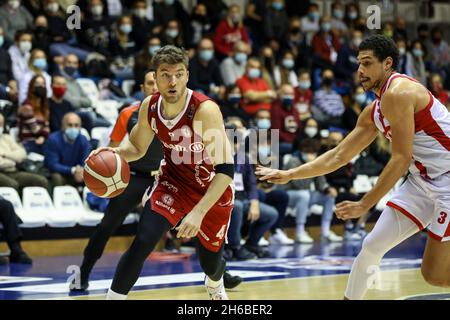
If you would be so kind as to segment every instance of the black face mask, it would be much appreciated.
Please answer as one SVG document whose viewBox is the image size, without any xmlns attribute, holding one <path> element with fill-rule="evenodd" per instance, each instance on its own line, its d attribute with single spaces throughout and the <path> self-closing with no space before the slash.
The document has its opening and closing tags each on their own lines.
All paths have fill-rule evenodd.
<svg viewBox="0 0 450 320">
<path fill-rule="evenodd" d="M 33 94 L 38 97 L 41 98 L 41 99 L 46 97 L 46 89 L 45 87 L 37 86 L 33 88 Z"/>
<path fill-rule="evenodd" d="M 292 27 L 290 31 L 291 33 L 292 34 L 297 34 L 301 32 L 301 29 L 298 27 L 293 27 L 293 29 Z"/>
<path fill-rule="evenodd" d="M 265 57 L 264 60 L 264 64 L 265 68 L 270 69 L 272 68 L 273 64 L 272 58 L 268 57 Z"/>
<path fill-rule="evenodd" d="M 35 33 L 38 34 L 45 34 L 47 32 L 48 28 L 43 26 L 37 26 L 35 29 Z"/>
<path fill-rule="evenodd" d="M 323 85 L 327 86 L 331 86 L 333 82 L 334 79 L 329 77 L 324 77 L 322 81 Z"/>
</svg>

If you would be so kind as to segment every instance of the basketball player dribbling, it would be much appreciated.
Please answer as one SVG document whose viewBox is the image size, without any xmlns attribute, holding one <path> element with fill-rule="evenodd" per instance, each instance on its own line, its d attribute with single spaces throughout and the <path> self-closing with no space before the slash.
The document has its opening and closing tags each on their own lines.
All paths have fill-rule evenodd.
<svg viewBox="0 0 450 320">
<path fill-rule="evenodd" d="M 142 200 L 144 210 L 141 216 L 136 236 L 130 247 L 121 258 L 118 264 L 111 287 L 107 294 L 107 299 L 125 299 L 138 278 L 145 261 L 163 234 L 173 227 L 177 230 L 177 237 L 197 238 L 197 251 L 201 267 L 205 273 L 205 286 L 211 300 L 228 300 L 223 283 L 223 274 L 225 270 L 225 261 L 222 257 L 223 245 L 226 235 L 234 199 L 234 191 L 232 187 L 234 168 L 232 149 L 226 134 L 222 116 L 218 105 L 205 96 L 187 88 L 188 76 L 188 57 L 184 50 L 168 45 L 160 49 L 153 58 L 157 85 L 159 91 L 144 100 L 139 111 L 138 122 L 132 130 L 127 142 L 116 148 L 100 148 L 92 152 L 91 156 L 105 149 L 115 151 L 128 162 L 141 158 L 146 152 L 155 135 L 163 143 L 164 155 L 155 184 L 146 191 Z"/>
<path fill-rule="evenodd" d="M 344 220 L 360 217 L 378 202 L 391 189 L 409 167 L 409 174 L 407 179 L 389 201 L 370 234 L 364 240 L 361 251 L 354 261 L 349 278 L 345 295 L 345 299 L 362 299 L 367 292 L 369 279 L 373 273 L 374 266 L 378 266 L 384 254 L 403 241 L 428 226 L 428 237 L 421 268 L 423 277 L 429 284 L 444 287 L 450 287 L 450 112 L 424 86 L 414 79 L 394 71 L 398 63 L 399 54 L 394 42 L 385 36 L 375 35 L 367 38 L 360 44 L 358 58 L 359 62 L 358 75 L 364 89 L 373 91 L 378 98 L 361 113 L 356 126 L 339 145 L 311 162 L 287 171 L 258 167 L 256 173 L 263 180 L 268 180 L 274 183 L 283 184 L 293 179 L 303 179 L 327 174 L 343 166 L 362 151 L 376 138 L 379 129 L 392 144 L 392 156 L 372 190 L 358 202 L 344 201 L 336 206 L 336 216 Z"/>
</svg>

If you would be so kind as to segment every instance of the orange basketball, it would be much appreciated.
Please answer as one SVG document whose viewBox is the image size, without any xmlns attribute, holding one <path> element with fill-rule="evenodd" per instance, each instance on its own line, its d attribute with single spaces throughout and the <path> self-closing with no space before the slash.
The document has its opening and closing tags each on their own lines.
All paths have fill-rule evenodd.
<svg viewBox="0 0 450 320">
<path fill-rule="evenodd" d="M 130 177 L 130 171 L 128 163 L 124 159 L 114 152 L 108 150 L 104 150 L 93 156 L 86 162 L 83 173 L 83 178 L 86 185 L 90 191 L 98 197 L 107 198 L 112 198 L 122 193 L 128 185 Z"/>
</svg>

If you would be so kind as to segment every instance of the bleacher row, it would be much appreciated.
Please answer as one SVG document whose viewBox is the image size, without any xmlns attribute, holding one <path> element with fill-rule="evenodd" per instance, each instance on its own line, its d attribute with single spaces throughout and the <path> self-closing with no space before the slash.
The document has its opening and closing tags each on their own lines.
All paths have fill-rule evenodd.
<svg viewBox="0 0 450 320">
<path fill-rule="evenodd" d="M 20 226 L 24 228 L 37 228 L 46 226 L 54 228 L 69 228 L 77 225 L 84 226 L 95 226 L 101 221 L 103 214 L 90 209 L 86 199 L 89 191 L 86 187 L 83 190 L 83 197 L 81 197 L 76 188 L 72 186 L 58 186 L 53 189 L 53 196 L 51 197 L 47 190 L 41 187 L 25 187 L 23 190 L 22 200 L 15 189 L 6 187 L 0 187 L 0 195 L 12 203 L 17 214 L 23 222 Z M 138 221 L 139 215 L 135 213 L 130 213 L 125 219 L 124 224 L 130 224 Z"/>
</svg>

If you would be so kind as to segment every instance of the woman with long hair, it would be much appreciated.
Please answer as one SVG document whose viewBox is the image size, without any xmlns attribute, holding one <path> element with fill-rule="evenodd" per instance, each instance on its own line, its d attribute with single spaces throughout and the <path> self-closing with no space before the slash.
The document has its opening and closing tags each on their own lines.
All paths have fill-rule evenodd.
<svg viewBox="0 0 450 320">
<path fill-rule="evenodd" d="M 23 144 L 27 152 L 34 152 L 44 154 L 43 147 L 49 133 L 49 111 L 47 93 L 45 78 L 41 75 L 36 75 L 31 80 L 29 84 L 28 93 L 25 101 L 20 107 L 18 111 L 19 135 L 19 139 Z"/>
</svg>

